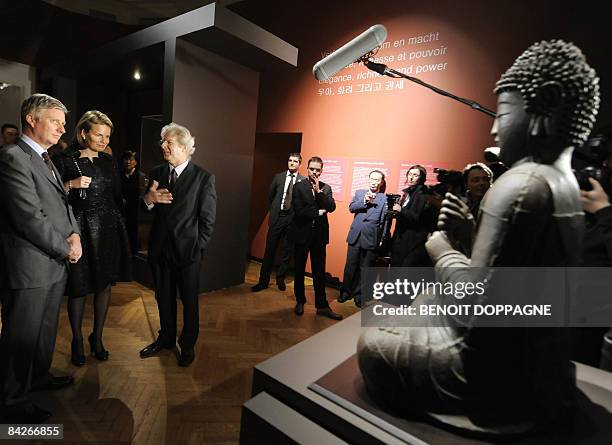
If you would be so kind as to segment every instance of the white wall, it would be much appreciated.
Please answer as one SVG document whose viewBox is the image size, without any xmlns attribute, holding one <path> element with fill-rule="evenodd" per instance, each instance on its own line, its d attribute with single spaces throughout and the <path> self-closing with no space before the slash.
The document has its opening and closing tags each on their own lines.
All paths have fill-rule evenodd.
<svg viewBox="0 0 612 445">
<path fill-rule="evenodd" d="M 25 98 L 30 96 L 35 89 L 35 68 L 30 66 L 15 62 L 0 59 L 0 82 L 10 83 L 12 86 L 0 91 L 0 124 L 7 122 L 14 123 L 20 127 L 20 107 L 21 103 Z"/>
</svg>

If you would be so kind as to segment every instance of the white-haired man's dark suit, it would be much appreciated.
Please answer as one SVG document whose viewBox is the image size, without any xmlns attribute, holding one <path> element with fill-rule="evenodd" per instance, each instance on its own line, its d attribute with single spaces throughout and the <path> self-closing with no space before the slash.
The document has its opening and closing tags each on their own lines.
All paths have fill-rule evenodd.
<svg viewBox="0 0 612 445">
<path fill-rule="evenodd" d="M 165 188 L 171 191 L 174 198 L 172 204 L 156 204 L 153 208 L 154 217 L 150 233 L 148 247 L 148 260 L 155 282 L 156 298 L 160 316 L 160 330 L 158 340 L 140 352 L 142 357 L 148 357 L 161 349 L 174 347 L 177 333 L 177 309 L 176 294 L 178 289 L 183 305 L 183 328 L 178 340 L 181 348 L 182 366 L 190 364 L 193 359 L 193 349 L 199 333 L 199 308 L 198 299 L 200 268 L 204 252 L 212 236 L 216 217 L 216 195 L 214 175 L 189 161 L 174 185 L 171 185 L 169 164 L 165 163 L 154 168 L 149 176 L 151 182 L 157 181 L 160 188 Z"/>
</svg>

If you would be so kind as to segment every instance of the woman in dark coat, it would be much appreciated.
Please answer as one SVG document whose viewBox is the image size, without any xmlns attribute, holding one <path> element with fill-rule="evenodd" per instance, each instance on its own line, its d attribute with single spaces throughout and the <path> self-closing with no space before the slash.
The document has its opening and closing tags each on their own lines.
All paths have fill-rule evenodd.
<svg viewBox="0 0 612 445">
<path fill-rule="evenodd" d="M 120 178 L 117 167 L 112 157 L 104 152 L 114 127 L 108 116 L 99 111 L 92 110 L 85 113 L 78 122 L 75 132 L 77 146 L 60 155 L 55 159 L 76 218 L 80 226 L 83 255 L 79 262 L 71 266 L 66 292 L 68 296 L 68 313 L 73 334 L 71 361 L 77 366 L 82 366 L 85 362 L 83 339 L 81 328 L 85 304 L 85 296 L 90 293 L 94 295 L 94 325 L 89 340 L 92 355 L 99 360 L 107 360 L 109 355 L 102 342 L 102 333 L 109 306 L 112 286 L 118 281 L 129 281 L 131 277 L 131 255 L 125 225 L 120 210 L 122 203 Z"/>
<path fill-rule="evenodd" d="M 436 209 L 429 203 L 425 184 L 427 172 L 422 165 L 412 165 L 406 173 L 406 188 L 402 190 L 403 194 L 400 203 L 394 205 L 393 210 L 397 218 L 393 239 L 391 262 L 392 267 L 425 267 L 433 265 L 425 249 L 425 243 L 429 234 L 434 230 L 437 217 Z"/>
</svg>

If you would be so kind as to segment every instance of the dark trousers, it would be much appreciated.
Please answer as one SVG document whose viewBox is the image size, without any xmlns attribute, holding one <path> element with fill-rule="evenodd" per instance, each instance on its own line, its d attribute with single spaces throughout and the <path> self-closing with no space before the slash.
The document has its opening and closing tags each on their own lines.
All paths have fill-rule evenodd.
<svg viewBox="0 0 612 445">
<path fill-rule="evenodd" d="M 44 385 L 50 378 L 50 370 L 55 345 L 60 308 L 66 286 L 67 272 L 64 272 L 60 280 L 41 288 L 4 290 L 2 300 L 2 331 L 0 335 L 0 375 L 2 402 L 7 407 L 28 401 L 28 394 L 33 385 Z"/>
<path fill-rule="evenodd" d="M 351 294 L 356 300 L 361 299 L 362 288 L 361 290 L 361 268 L 366 267 L 372 267 L 376 260 L 376 251 L 362 248 L 358 245 L 348 245 L 347 256 L 344 270 L 343 283 L 341 288 L 341 292 Z"/>
<path fill-rule="evenodd" d="M 259 278 L 259 282 L 265 285 L 269 284 L 271 274 L 278 245 L 280 242 L 282 246 L 281 255 L 281 261 L 276 274 L 277 281 L 283 280 L 287 271 L 293 252 L 293 243 L 287 237 L 288 228 L 291 222 L 291 215 L 281 211 L 276 222 L 268 228 L 265 251 Z"/>
<path fill-rule="evenodd" d="M 155 284 L 155 295 L 159 311 L 160 325 L 159 340 L 167 345 L 174 345 L 176 341 L 177 327 L 177 305 L 176 294 L 178 290 L 183 306 L 183 328 L 178 340 L 181 349 L 190 349 L 194 347 L 199 333 L 199 308 L 198 297 L 199 277 L 201 261 L 181 267 L 174 264 L 168 259 L 162 258 L 159 262 L 151 265 L 152 272 Z"/>
<path fill-rule="evenodd" d="M 329 307 L 326 296 L 325 287 L 326 244 L 319 241 L 313 241 L 305 244 L 296 243 L 294 247 L 295 253 L 295 272 L 294 291 L 297 303 L 305 304 L 306 302 L 304 283 L 305 271 L 308 255 L 310 254 L 312 272 L 314 284 L 315 298 L 315 308 L 325 308 Z"/>
</svg>

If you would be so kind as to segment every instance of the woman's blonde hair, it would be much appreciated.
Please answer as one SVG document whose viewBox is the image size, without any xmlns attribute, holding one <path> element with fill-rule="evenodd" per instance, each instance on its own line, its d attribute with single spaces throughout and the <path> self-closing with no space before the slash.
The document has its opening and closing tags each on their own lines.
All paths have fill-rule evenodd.
<svg viewBox="0 0 612 445">
<path fill-rule="evenodd" d="M 104 125 L 108 126 L 111 130 L 111 134 L 113 133 L 114 127 L 112 122 L 108 116 L 104 113 L 97 110 L 90 110 L 85 112 L 79 120 L 76 126 L 75 133 L 75 138 L 79 145 L 83 147 L 84 143 L 81 131 L 89 132 L 93 125 Z"/>
</svg>

